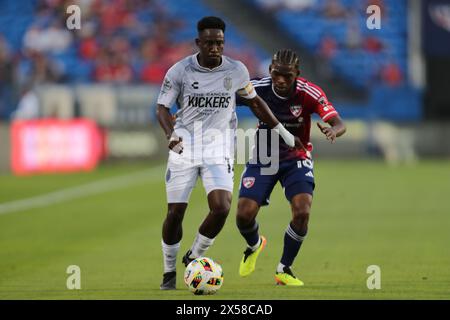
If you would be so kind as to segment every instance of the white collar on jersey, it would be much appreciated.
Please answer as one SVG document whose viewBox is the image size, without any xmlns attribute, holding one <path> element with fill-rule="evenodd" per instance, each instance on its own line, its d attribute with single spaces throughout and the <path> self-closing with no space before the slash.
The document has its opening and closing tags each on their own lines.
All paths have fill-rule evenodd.
<svg viewBox="0 0 450 320">
<path fill-rule="evenodd" d="M 206 67 L 201 66 L 198 61 L 198 58 L 199 52 L 195 54 L 192 57 L 196 66 L 197 67 L 203 70 L 211 72 L 216 70 L 220 68 L 224 65 L 224 59 L 225 61 L 223 54 L 222 56 L 221 63 L 220 65 L 216 67 L 211 69 Z"/>
<path fill-rule="evenodd" d="M 277 98 L 278 96 L 278 98 L 283 100 L 287 100 L 290 98 L 288 97 L 283 97 L 277 94 L 274 88 L 274 84 L 272 83 L 271 87 L 273 92 Z"/>
</svg>

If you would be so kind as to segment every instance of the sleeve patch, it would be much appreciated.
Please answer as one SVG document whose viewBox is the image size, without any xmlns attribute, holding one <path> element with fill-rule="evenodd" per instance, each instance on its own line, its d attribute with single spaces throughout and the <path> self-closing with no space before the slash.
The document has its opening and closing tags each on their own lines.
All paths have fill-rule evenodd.
<svg viewBox="0 0 450 320">
<path fill-rule="evenodd" d="M 164 79 L 163 88 L 165 91 L 169 91 L 172 87 L 172 84 L 170 80 L 167 77 Z"/>
<path fill-rule="evenodd" d="M 324 96 L 323 96 L 319 98 L 318 102 L 323 106 L 325 111 L 328 111 L 324 108 L 328 108 L 326 107 L 330 104 L 329 103 L 326 97 Z"/>
</svg>

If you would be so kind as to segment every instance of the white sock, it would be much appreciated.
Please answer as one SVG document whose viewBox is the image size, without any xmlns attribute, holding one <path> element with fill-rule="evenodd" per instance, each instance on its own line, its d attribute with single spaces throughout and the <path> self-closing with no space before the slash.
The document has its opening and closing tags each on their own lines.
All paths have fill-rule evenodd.
<svg viewBox="0 0 450 320">
<path fill-rule="evenodd" d="M 280 273 L 284 273 L 284 269 L 285 265 L 280 262 L 277 267 L 277 268 L 276 272 Z"/>
<path fill-rule="evenodd" d="M 163 240 L 161 241 L 163 254 L 164 268 L 164 273 L 176 271 L 176 262 L 177 254 L 179 250 L 180 246 L 180 242 L 172 245 L 169 245 L 165 244 Z"/>
<path fill-rule="evenodd" d="M 197 233 L 197 235 L 195 239 L 191 248 L 192 253 L 191 254 L 189 258 L 193 259 L 196 258 L 203 256 L 207 249 L 213 244 L 215 238 L 211 239 L 204 236 L 199 233 Z"/>
<path fill-rule="evenodd" d="M 259 248 L 259 247 L 261 244 L 261 237 L 259 237 L 259 239 L 257 243 L 253 246 L 248 246 L 247 244 L 247 248 L 248 247 L 253 251 L 254 251 Z"/>
</svg>

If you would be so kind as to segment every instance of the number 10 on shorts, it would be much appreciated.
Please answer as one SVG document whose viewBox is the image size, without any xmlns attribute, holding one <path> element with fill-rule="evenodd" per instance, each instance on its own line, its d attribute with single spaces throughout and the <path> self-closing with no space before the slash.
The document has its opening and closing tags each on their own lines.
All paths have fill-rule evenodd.
<svg viewBox="0 0 450 320">
<path fill-rule="evenodd" d="M 304 159 L 306 160 L 301 160 L 297 161 L 297 164 L 298 168 L 306 167 L 307 168 L 312 170 L 313 168 L 313 161 L 308 159 Z"/>
</svg>

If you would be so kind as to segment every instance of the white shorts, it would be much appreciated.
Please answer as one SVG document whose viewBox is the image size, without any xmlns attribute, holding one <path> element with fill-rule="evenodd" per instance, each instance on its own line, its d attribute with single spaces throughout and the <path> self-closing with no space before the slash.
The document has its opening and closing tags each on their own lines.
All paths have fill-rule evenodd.
<svg viewBox="0 0 450 320">
<path fill-rule="evenodd" d="M 228 163 L 208 164 L 199 164 L 195 165 L 191 164 L 180 164 L 179 162 L 171 161 L 171 157 L 169 157 L 165 179 L 166 183 L 167 203 L 188 203 L 192 191 L 197 181 L 197 177 L 201 177 L 203 185 L 207 194 L 214 190 L 225 190 L 233 193 L 233 179 L 234 175 L 233 164 L 230 160 Z"/>
</svg>

